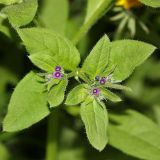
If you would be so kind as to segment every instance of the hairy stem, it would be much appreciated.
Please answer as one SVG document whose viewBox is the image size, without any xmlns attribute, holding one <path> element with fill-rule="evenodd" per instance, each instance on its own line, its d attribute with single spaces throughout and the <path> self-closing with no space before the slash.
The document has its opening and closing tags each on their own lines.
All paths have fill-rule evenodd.
<svg viewBox="0 0 160 160">
<path fill-rule="evenodd" d="M 59 113 L 58 109 L 54 109 L 48 118 L 48 133 L 47 131 L 48 135 L 47 139 L 46 154 L 46 160 L 57 160 L 58 158 L 58 130 L 59 122 L 58 117 L 59 119 L 58 111 Z"/>
</svg>

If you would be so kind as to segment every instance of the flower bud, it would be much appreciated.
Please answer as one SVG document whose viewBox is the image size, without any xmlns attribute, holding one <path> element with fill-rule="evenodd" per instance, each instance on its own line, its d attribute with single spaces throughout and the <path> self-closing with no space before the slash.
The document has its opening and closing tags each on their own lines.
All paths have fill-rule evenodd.
<svg viewBox="0 0 160 160">
<path fill-rule="evenodd" d="M 97 75 L 95 78 L 96 81 L 99 81 L 100 79 L 99 75 L 98 77 Z"/>
</svg>

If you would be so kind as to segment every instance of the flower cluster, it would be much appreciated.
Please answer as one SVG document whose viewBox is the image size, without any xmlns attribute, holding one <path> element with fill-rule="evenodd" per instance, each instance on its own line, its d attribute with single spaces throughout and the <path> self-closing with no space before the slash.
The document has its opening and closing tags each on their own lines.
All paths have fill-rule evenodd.
<svg viewBox="0 0 160 160">
<path fill-rule="evenodd" d="M 96 76 L 95 79 L 95 81 L 97 81 L 102 85 L 104 85 L 106 83 L 107 79 L 107 77 L 103 77 L 101 78 L 100 76 Z"/>
<path fill-rule="evenodd" d="M 61 79 L 64 75 L 63 71 L 61 66 L 56 66 L 54 71 L 51 73 L 46 73 L 42 74 L 44 73 L 40 74 L 41 76 L 45 76 L 45 80 L 46 84 L 49 84 L 51 81 L 56 80 L 57 81 L 61 80 Z"/>
<path fill-rule="evenodd" d="M 107 81 L 108 82 L 111 82 L 111 78 L 112 74 L 107 75 L 109 76 L 103 77 L 97 76 L 95 77 L 95 81 L 99 83 L 101 85 L 105 85 Z"/>
<path fill-rule="evenodd" d="M 107 81 L 107 77 L 103 77 L 97 76 L 95 77 L 95 81 L 99 83 L 100 85 L 104 85 Z M 100 94 L 100 89 L 96 87 L 98 86 L 96 84 L 94 85 L 93 86 L 91 90 L 91 94 L 95 96 L 99 96 Z"/>
<path fill-rule="evenodd" d="M 100 96 L 101 92 L 99 85 L 104 85 L 107 83 L 105 82 L 111 81 L 111 76 L 110 75 L 106 77 L 104 77 L 96 76 L 94 82 L 95 82 L 91 88 L 91 95 L 95 96 L 97 96 L 95 97 Z"/>
<path fill-rule="evenodd" d="M 61 71 L 63 69 L 59 66 L 56 66 L 55 70 L 52 74 L 52 77 L 56 79 L 61 79 L 63 75 Z"/>
</svg>

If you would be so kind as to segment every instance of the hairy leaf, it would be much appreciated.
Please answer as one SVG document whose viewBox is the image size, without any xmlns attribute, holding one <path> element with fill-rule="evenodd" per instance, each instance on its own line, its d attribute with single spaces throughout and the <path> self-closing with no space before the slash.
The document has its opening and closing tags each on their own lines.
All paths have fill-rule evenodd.
<svg viewBox="0 0 160 160">
<path fill-rule="evenodd" d="M 83 88 L 86 86 L 83 84 L 81 84 L 77 86 L 71 90 L 67 97 L 65 104 L 68 105 L 76 105 L 84 101 L 87 96 L 87 89 Z"/>
<path fill-rule="evenodd" d="M 107 65 L 109 60 L 110 48 L 111 45 L 110 44 L 109 38 L 106 35 L 102 37 L 93 49 L 89 55 L 86 59 L 82 67 L 82 70 L 89 75 L 90 75 L 91 78 L 93 78 L 99 75 L 103 72 Z"/>
<path fill-rule="evenodd" d="M 112 43 L 112 47 L 110 55 L 110 66 L 111 66 L 115 65 L 115 69 L 113 73 L 113 77 L 115 80 L 122 81 L 129 77 L 129 76 L 133 71 L 136 67 L 143 63 L 153 52 L 156 48 L 152 45 L 143 42 L 132 40 L 121 40 L 113 42 Z"/>
<path fill-rule="evenodd" d="M 23 26 L 31 22 L 33 19 L 36 13 L 38 5 L 37 0 L 24 0 L 22 3 L 16 4 L 11 5 L 6 7 L 2 10 L 6 15 L 7 13 L 8 18 L 10 22 L 14 27 L 18 27 Z"/>
<path fill-rule="evenodd" d="M 37 28 L 32 28 L 28 29 L 19 29 L 18 32 L 25 45 L 27 49 L 30 54 L 38 54 L 38 53 L 50 55 L 58 65 L 62 66 L 64 69 L 69 70 L 73 70 L 76 68 L 80 61 L 80 56 L 78 51 L 73 45 L 70 41 L 63 37 L 55 33 L 50 30 Z"/>
<path fill-rule="evenodd" d="M 33 63 L 34 64 L 41 69 L 48 72 L 53 72 L 55 68 L 55 66 L 59 65 L 55 62 L 55 61 L 51 55 L 45 54 L 33 54 L 29 56 L 30 59 Z"/>
<path fill-rule="evenodd" d="M 48 101 L 50 105 L 51 109 L 53 107 L 57 107 L 59 105 L 63 102 L 64 98 L 65 91 L 68 83 L 68 80 L 66 79 L 62 79 L 57 85 L 50 89 L 49 93 L 48 94 Z"/>
<path fill-rule="evenodd" d="M 126 86 L 124 86 L 120 84 L 116 84 L 108 82 L 105 84 L 106 89 L 107 88 L 109 88 L 118 90 L 131 91 L 132 91 L 132 89 Z"/>
<path fill-rule="evenodd" d="M 4 120 L 3 125 L 3 130 L 6 131 L 10 132 L 17 131 L 27 128 L 36 123 L 45 117 L 49 114 L 49 111 L 47 105 L 46 93 L 44 92 L 45 88 L 44 84 L 39 82 L 42 79 L 34 73 L 30 72 L 17 86 L 15 90 L 12 95 L 9 105 L 8 112 Z"/>
<path fill-rule="evenodd" d="M 118 124 L 116 125 L 111 124 L 109 127 L 109 143 L 114 147 L 128 154 L 136 157 L 142 159 L 150 160 L 154 159 L 155 160 L 159 160 L 160 158 L 160 139 L 159 141 L 160 133 L 160 128 L 149 119 L 146 117 L 137 112 L 130 110 L 129 110 L 124 114 L 120 115 L 110 114 L 110 116 L 111 120 Z"/>
<path fill-rule="evenodd" d="M 106 89 L 101 89 L 102 95 L 106 98 L 104 99 L 109 100 L 113 102 L 120 102 L 121 100 L 121 98 L 112 92 Z"/>
<path fill-rule="evenodd" d="M 49 92 L 51 88 L 56 85 L 62 80 L 58 79 L 54 79 L 53 77 L 52 81 L 51 79 L 47 85 L 47 89 Z"/>
<path fill-rule="evenodd" d="M 0 4 L 9 5 L 11 4 L 20 2 L 22 0 L 0 0 Z"/>
<path fill-rule="evenodd" d="M 101 106 L 100 104 L 95 101 L 97 100 L 93 100 L 93 102 L 92 102 L 87 105 L 84 104 L 86 103 L 82 103 L 80 112 L 82 120 L 85 126 L 88 139 L 89 139 L 89 141 L 93 147 L 100 151 L 102 151 L 108 142 L 108 133 L 107 135 L 108 128 L 107 130 L 108 124 L 108 114 L 106 109 L 105 106 Z"/>
</svg>

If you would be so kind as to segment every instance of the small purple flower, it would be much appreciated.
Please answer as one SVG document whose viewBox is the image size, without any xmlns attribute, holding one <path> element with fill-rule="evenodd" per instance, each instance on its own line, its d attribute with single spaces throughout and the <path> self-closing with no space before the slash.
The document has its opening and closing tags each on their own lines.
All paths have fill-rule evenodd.
<svg viewBox="0 0 160 160">
<path fill-rule="evenodd" d="M 62 73 L 58 71 L 54 72 L 53 73 L 53 78 L 57 79 L 61 79 L 62 77 Z"/>
<path fill-rule="evenodd" d="M 95 78 L 96 81 L 99 81 L 100 79 L 99 75 L 98 77 L 97 75 Z"/>
<path fill-rule="evenodd" d="M 56 66 L 55 71 L 61 71 L 61 66 Z"/>
<path fill-rule="evenodd" d="M 98 95 L 100 94 L 100 89 L 96 88 L 95 87 L 92 91 L 92 94 L 97 96 Z"/>
<path fill-rule="evenodd" d="M 106 78 L 104 77 L 100 79 L 100 84 L 103 85 L 106 83 Z"/>
</svg>

